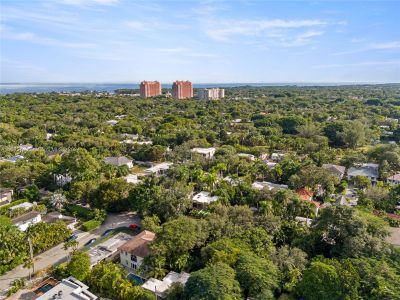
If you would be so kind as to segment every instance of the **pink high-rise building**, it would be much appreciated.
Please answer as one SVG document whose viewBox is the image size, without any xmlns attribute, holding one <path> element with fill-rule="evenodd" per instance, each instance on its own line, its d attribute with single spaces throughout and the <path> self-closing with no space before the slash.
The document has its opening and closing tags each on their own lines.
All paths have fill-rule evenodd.
<svg viewBox="0 0 400 300">
<path fill-rule="evenodd" d="M 142 81 L 140 85 L 140 96 L 144 98 L 152 97 L 161 95 L 161 86 L 160 82 L 156 81 Z"/>
<path fill-rule="evenodd" d="M 172 94 L 173 98 L 178 99 L 184 99 L 193 98 L 193 90 L 192 83 L 189 81 L 175 81 L 172 86 Z"/>
</svg>

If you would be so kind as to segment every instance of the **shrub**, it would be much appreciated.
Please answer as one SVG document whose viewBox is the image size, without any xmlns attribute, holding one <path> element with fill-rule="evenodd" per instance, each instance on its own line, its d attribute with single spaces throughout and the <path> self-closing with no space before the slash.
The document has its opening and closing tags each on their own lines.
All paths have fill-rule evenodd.
<svg viewBox="0 0 400 300">
<path fill-rule="evenodd" d="M 71 214 L 74 215 L 74 213 L 77 217 L 82 218 L 86 220 L 89 220 L 93 218 L 94 217 L 93 213 L 94 212 L 89 209 L 78 205 L 70 204 L 69 204 L 65 206 L 65 210 Z"/>
<path fill-rule="evenodd" d="M 82 224 L 82 230 L 86 231 L 90 231 L 100 226 L 101 224 L 101 222 L 93 219 L 88 221 L 87 221 Z"/>
</svg>

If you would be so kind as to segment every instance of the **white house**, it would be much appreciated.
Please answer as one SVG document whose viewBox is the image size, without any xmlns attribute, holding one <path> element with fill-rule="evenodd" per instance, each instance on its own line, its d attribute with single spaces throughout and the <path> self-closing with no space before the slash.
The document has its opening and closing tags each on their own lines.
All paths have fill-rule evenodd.
<svg viewBox="0 0 400 300">
<path fill-rule="evenodd" d="M 118 157 L 106 157 L 104 160 L 105 163 L 110 165 L 117 166 L 122 166 L 126 165 L 128 168 L 132 168 L 133 166 L 133 161 L 124 156 L 120 156 Z"/>
<path fill-rule="evenodd" d="M 355 177 L 358 176 L 363 176 L 369 178 L 372 183 L 376 183 L 378 179 L 379 175 L 379 166 L 378 164 L 370 163 L 365 163 L 358 166 L 352 167 L 348 169 L 348 179 L 350 180 Z"/>
<path fill-rule="evenodd" d="M 195 148 L 191 149 L 191 152 L 194 153 L 201 155 L 203 158 L 207 159 L 211 159 L 214 155 L 216 151 L 216 148 L 212 147 L 208 148 Z"/>
<path fill-rule="evenodd" d="M 128 174 L 128 175 L 123 177 L 126 181 L 127 183 L 136 184 L 140 183 L 142 181 L 138 179 L 138 175 L 134 174 Z"/>
<path fill-rule="evenodd" d="M 117 124 L 119 122 L 116 120 L 109 120 L 105 122 L 106 124 L 111 125 L 113 126 Z"/>
<path fill-rule="evenodd" d="M 143 145 L 151 145 L 154 143 L 150 140 L 146 140 L 148 141 L 132 141 L 132 144 Z"/>
<path fill-rule="evenodd" d="M 8 158 L 4 158 L 0 159 L 0 163 L 2 160 L 3 162 L 7 162 L 16 163 L 17 161 L 25 159 L 25 157 L 21 155 L 16 155 Z"/>
<path fill-rule="evenodd" d="M 160 176 L 165 174 L 173 164 L 172 162 L 164 162 L 162 163 L 156 164 L 149 168 L 145 170 L 144 171 L 145 174 L 150 175 Z"/>
<path fill-rule="evenodd" d="M 12 222 L 19 230 L 24 231 L 30 226 L 40 222 L 42 221 L 40 212 L 32 211 L 13 219 Z"/>
<path fill-rule="evenodd" d="M 138 140 L 139 136 L 138 134 L 122 133 L 124 134 L 121 134 L 122 137 L 127 138 L 133 140 Z"/>
<path fill-rule="evenodd" d="M 280 161 L 284 158 L 285 154 L 283 153 L 272 153 L 270 157 L 271 160 L 276 161 L 274 162 Z"/>
<path fill-rule="evenodd" d="M 399 173 L 397 174 L 396 174 L 387 178 L 387 182 L 390 184 L 394 184 L 395 185 L 400 184 L 400 173 Z"/>
<path fill-rule="evenodd" d="M 258 190 L 269 189 L 267 190 L 280 189 L 288 189 L 288 185 L 271 183 L 272 182 L 264 182 L 266 181 L 260 182 L 257 181 L 252 184 L 252 186 L 253 188 Z"/>
<path fill-rule="evenodd" d="M 33 149 L 33 146 L 30 144 L 27 144 L 23 145 L 19 145 L 19 150 L 22 151 L 28 151 Z"/>
<path fill-rule="evenodd" d="M 201 209 L 207 206 L 211 203 L 217 201 L 219 197 L 217 196 L 211 196 L 211 194 L 209 192 L 203 191 L 192 196 L 193 207 L 197 208 Z"/>
<path fill-rule="evenodd" d="M 9 208 L 12 211 L 18 209 L 22 209 L 27 210 L 31 208 L 35 205 L 36 205 L 36 202 L 33 203 L 29 202 L 23 202 L 23 203 L 13 206 Z"/>
<path fill-rule="evenodd" d="M 238 153 L 238 155 L 237 153 L 238 157 L 243 158 L 249 159 L 249 160 L 253 161 L 255 160 L 255 156 L 251 154 L 245 153 Z"/>
<path fill-rule="evenodd" d="M 155 239 L 155 233 L 145 230 L 144 230 L 121 246 L 117 249 L 120 251 L 120 263 L 125 267 L 129 269 L 134 271 L 138 269 L 141 265 L 144 258 L 150 254 L 150 250 L 148 246 L 149 243 Z"/>
<path fill-rule="evenodd" d="M 67 300 L 95 300 L 99 298 L 89 291 L 89 287 L 80 281 L 75 278 L 71 276 L 65 279 L 64 279 L 59 283 L 35 299 L 38 300 L 60 299 Z"/>
<path fill-rule="evenodd" d="M 121 232 L 110 238 L 90 249 L 88 253 L 90 260 L 90 266 L 92 267 L 101 261 L 109 261 L 113 260 L 119 256 L 119 247 L 123 245 L 128 241 L 131 240 L 132 236 Z"/>
<path fill-rule="evenodd" d="M 156 295 L 157 299 L 161 298 L 161 300 L 164 296 L 164 293 L 175 283 L 181 283 L 184 287 L 186 283 L 190 276 L 190 274 L 185 272 L 178 273 L 173 271 L 171 271 L 161 280 L 160 280 L 153 278 L 148 279 L 141 287 L 146 289 L 152 292 Z"/>
<path fill-rule="evenodd" d="M 10 203 L 12 200 L 13 193 L 13 189 L 7 188 L 0 188 L 0 206 L 6 205 Z"/>
</svg>

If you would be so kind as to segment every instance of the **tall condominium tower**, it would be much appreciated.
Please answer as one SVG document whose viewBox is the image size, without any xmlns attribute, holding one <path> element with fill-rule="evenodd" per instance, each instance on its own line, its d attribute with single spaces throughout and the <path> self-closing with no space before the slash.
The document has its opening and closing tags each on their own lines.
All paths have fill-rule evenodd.
<svg viewBox="0 0 400 300">
<path fill-rule="evenodd" d="M 224 98 L 225 94 L 224 93 L 224 89 L 216 88 L 211 88 L 209 89 L 199 89 L 198 92 L 198 98 L 204 100 L 214 100 Z"/>
<path fill-rule="evenodd" d="M 140 85 L 140 96 L 144 98 L 152 97 L 161 95 L 161 86 L 160 82 L 156 81 L 142 81 Z"/>
<path fill-rule="evenodd" d="M 183 99 L 192 98 L 193 96 L 193 90 L 192 83 L 189 81 L 175 81 L 172 86 L 172 96 L 176 99 Z"/>
</svg>

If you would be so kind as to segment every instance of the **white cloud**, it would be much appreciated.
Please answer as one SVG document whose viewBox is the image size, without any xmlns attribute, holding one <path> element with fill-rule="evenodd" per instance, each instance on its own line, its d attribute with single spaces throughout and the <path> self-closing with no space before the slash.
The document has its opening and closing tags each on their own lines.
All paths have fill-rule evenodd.
<svg viewBox="0 0 400 300">
<path fill-rule="evenodd" d="M 144 22 L 136 21 L 129 21 L 125 23 L 127 27 L 131 28 L 129 29 L 142 30 L 146 30 L 147 27 L 145 23 Z"/>
<path fill-rule="evenodd" d="M 332 64 L 318 65 L 313 67 L 316 68 L 334 68 L 351 67 L 355 67 L 372 66 L 376 66 L 383 65 L 381 66 L 387 65 L 392 66 L 396 66 L 400 65 L 400 60 L 392 60 L 388 61 L 367 61 L 355 63 L 344 63 Z"/>
<path fill-rule="evenodd" d="M 300 40 L 306 40 L 311 38 L 314 37 L 323 35 L 325 33 L 322 31 L 308 31 L 298 35 L 297 38 Z"/>
<path fill-rule="evenodd" d="M 158 52 L 169 53 L 183 56 L 192 57 L 205 57 L 203 58 L 210 57 L 214 57 L 218 56 L 216 54 L 208 53 L 196 52 L 189 48 L 185 48 L 181 47 L 182 48 L 177 47 L 179 48 L 159 48 L 155 50 Z"/>
<path fill-rule="evenodd" d="M 243 21 L 233 20 L 213 21 L 209 22 L 206 32 L 210 37 L 216 40 L 225 41 L 236 35 L 253 36 L 268 34 L 268 30 L 296 29 L 310 27 L 315 27 L 328 25 L 327 21 L 308 19 L 310 20 L 288 20 L 277 19 L 273 20 L 241 20 Z"/>
<path fill-rule="evenodd" d="M 395 42 L 378 43 L 373 44 L 369 45 L 369 48 L 376 49 L 399 49 L 400 47 L 400 41 L 393 41 Z"/>
<path fill-rule="evenodd" d="M 118 3 L 120 1 L 118 0 L 62 0 L 61 2 L 68 5 L 89 6 L 92 5 L 113 5 Z"/>
<path fill-rule="evenodd" d="M 33 33 L 27 32 L 18 32 L 6 31 L 2 31 L 1 39 L 16 40 L 46 45 L 59 47 L 74 48 L 94 48 L 96 45 L 92 43 L 88 43 L 72 42 L 59 40 L 51 38 L 43 37 L 37 35 Z"/>
</svg>

